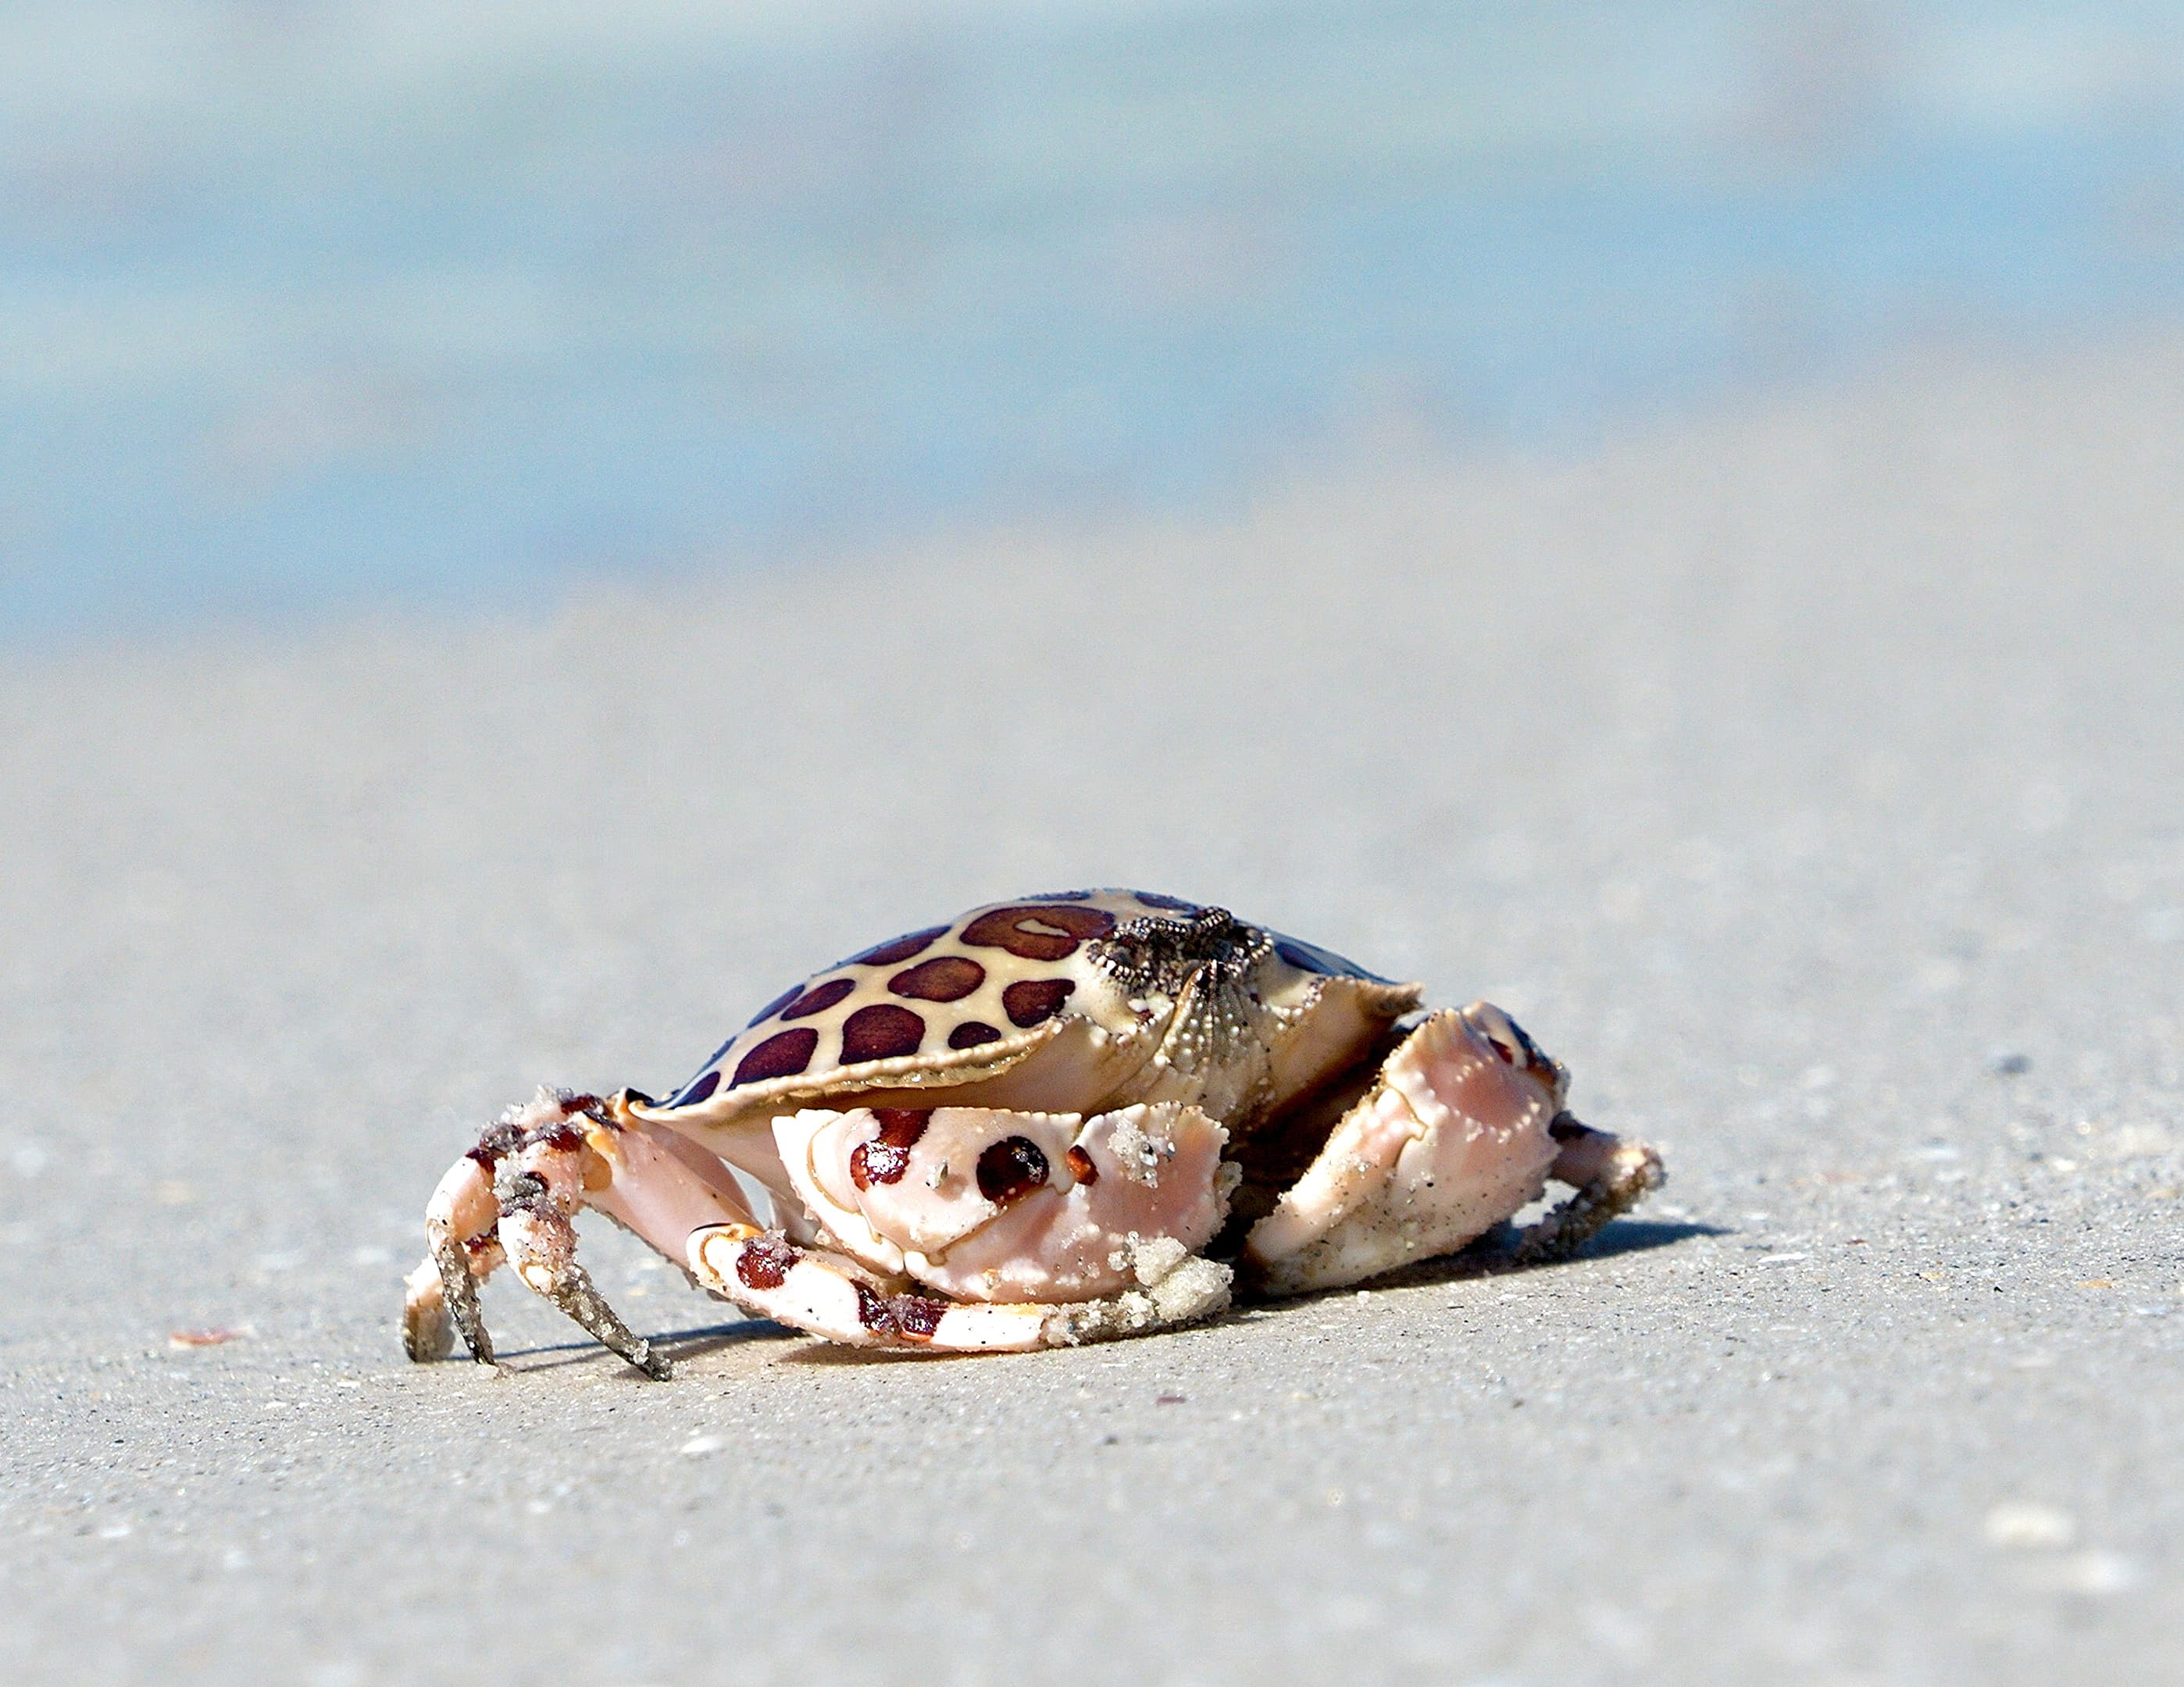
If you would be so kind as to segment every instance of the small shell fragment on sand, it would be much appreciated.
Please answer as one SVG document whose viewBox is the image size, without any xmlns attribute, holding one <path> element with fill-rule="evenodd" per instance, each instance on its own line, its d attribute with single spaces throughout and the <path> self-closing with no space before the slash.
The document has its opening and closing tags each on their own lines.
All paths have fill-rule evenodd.
<svg viewBox="0 0 2184 1687">
<path fill-rule="evenodd" d="M 254 1333 L 249 1326 L 234 1328 L 217 1327 L 170 1331 L 167 1339 L 169 1347 L 177 1350 L 188 1350 L 215 1346 L 250 1338 Z"/>
</svg>

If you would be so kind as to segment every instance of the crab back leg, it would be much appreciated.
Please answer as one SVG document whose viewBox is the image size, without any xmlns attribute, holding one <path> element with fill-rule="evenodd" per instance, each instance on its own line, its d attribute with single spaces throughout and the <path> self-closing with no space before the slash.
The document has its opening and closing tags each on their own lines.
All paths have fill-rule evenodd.
<svg viewBox="0 0 2184 1687">
<path fill-rule="evenodd" d="M 1579 1195 L 1548 1220 L 1547 1249 L 1571 1249 L 1660 1180 L 1658 1156 L 1651 1150 L 1576 1124 L 1560 1109 L 1567 1077 L 1499 1010 L 1484 1003 L 1433 1015 L 1400 1043 L 1350 1105 L 1308 1167 L 1248 1234 L 1242 1265 L 1256 1288 L 1283 1294 L 1345 1286 L 1404 1265 L 1456 1251 L 1512 1216 L 1541 1193 L 1550 1176 L 1582 1185 Z"/>
</svg>

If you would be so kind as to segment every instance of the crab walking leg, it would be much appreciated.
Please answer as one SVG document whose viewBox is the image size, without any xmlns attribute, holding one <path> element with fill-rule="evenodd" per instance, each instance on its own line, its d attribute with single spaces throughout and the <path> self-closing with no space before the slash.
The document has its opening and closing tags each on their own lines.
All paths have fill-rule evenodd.
<svg viewBox="0 0 2184 1687">
<path fill-rule="evenodd" d="M 690 1267 L 702 1283 L 757 1314 L 844 1345 L 937 1353 L 1020 1352 L 1150 1332 L 1209 1317 L 1228 1306 L 1232 1274 L 1227 1267 L 1189 1255 L 1179 1242 L 1142 1249 L 1139 1289 L 1100 1300 L 1064 1303 L 958 1303 L 908 1292 L 888 1292 L 890 1284 L 844 1254 L 793 1245 L 778 1230 L 755 1235 L 742 1226 L 694 1233 L 689 1239 Z"/>
<path fill-rule="evenodd" d="M 466 1155 L 444 1174 L 429 1202 L 426 1215 L 428 1256 L 405 1281 L 404 1343 L 409 1358 L 423 1363 L 448 1356 L 457 1331 L 480 1363 L 493 1364 L 493 1350 L 481 1316 L 476 1287 L 505 1257 L 494 1233 L 499 1214 L 486 1149 L 476 1155 Z"/>
<path fill-rule="evenodd" d="M 648 1341 L 634 1333 L 600 1295 L 585 1268 L 575 1257 L 577 1239 L 571 1217 L 583 1203 L 569 1185 L 581 1190 L 582 1165 L 569 1165 L 582 1153 L 549 1150 L 521 1166 L 505 1167 L 499 1181 L 501 1236 L 510 1261 L 526 1284 L 566 1314 L 604 1345 L 656 1380 L 667 1380 L 672 1370 L 665 1356 L 655 1353 Z"/>
<path fill-rule="evenodd" d="M 505 1257 L 525 1282 L 616 1353 L 657 1379 L 670 1374 L 669 1364 L 613 1311 L 575 1256 L 574 1216 L 586 1206 L 597 1208 L 681 1267 L 686 1235 L 694 1228 L 727 1223 L 757 1229 L 727 1168 L 700 1149 L 638 1122 L 610 1120 L 593 1098 L 543 1094 L 488 1130 L 479 1147 L 444 1176 L 426 1216 L 432 1253 L 409 1280 L 404 1335 L 410 1356 L 420 1361 L 442 1357 L 451 1349 L 450 1320 L 481 1363 L 493 1363 L 494 1351 L 479 1312 L 476 1285 Z"/>
<path fill-rule="evenodd" d="M 726 1223 L 752 1231 L 756 1228 L 726 1167 L 689 1144 L 638 1124 L 627 1127 L 587 1120 L 591 1128 L 581 1133 L 567 1127 L 548 1131 L 503 1165 L 499 1178 L 503 1244 L 524 1281 L 617 1354 L 657 1380 L 671 1375 L 670 1362 L 632 1331 L 599 1294 L 575 1255 L 574 1215 L 588 1205 L 602 1211 L 682 1265 L 686 1236 L 694 1229 Z"/>
<path fill-rule="evenodd" d="M 1578 1192 L 1525 1230 L 1518 1244 L 1517 1259 L 1527 1262 L 1568 1258 L 1604 1225 L 1666 1182 L 1660 1154 L 1648 1144 L 1625 1141 L 1613 1134 L 1591 1128 L 1563 1112 L 1550 1124 L 1550 1134 L 1562 1146 L 1550 1175 Z"/>
</svg>

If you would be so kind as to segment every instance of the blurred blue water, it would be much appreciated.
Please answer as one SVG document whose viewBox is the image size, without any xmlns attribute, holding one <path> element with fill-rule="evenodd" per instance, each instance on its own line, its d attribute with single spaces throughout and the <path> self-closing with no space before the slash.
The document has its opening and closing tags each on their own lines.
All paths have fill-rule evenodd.
<svg viewBox="0 0 2184 1687">
<path fill-rule="evenodd" d="M 1081 0 L 1029 16 L 980 3 L 718 8 L 674 0 L 429 7 L 398 0 L 0 3 L 0 640 L 15 644 L 224 617 L 288 619 L 370 605 L 528 602 L 589 572 L 776 564 L 816 543 L 1045 511 L 1213 502 L 1336 457 L 1580 443 L 1607 425 L 1941 339 L 2025 347 L 2184 313 L 2184 8 L 2175 5 L 1285 5 Z"/>
</svg>

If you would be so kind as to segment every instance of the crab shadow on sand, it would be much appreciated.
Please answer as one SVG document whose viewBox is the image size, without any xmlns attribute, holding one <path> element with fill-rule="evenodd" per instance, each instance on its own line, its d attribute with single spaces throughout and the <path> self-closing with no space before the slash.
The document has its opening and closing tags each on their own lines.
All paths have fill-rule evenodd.
<svg viewBox="0 0 2184 1687">
<path fill-rule="evenodd" d="M 1359 1288 L 1376 1290 L 1436 1285 L 1482 1278 L 1530 1276 L 1622 1256 L 1648 1252 L 1696 1237 L 1729 1234 L 1724 1228 L 1698 1222 L 1621 1218 L 1606 1226 L 1571 1257 L 1523 1261 L 1514 1253 L 1518 1226 L 1506 1222 L 1459 1251 L 1393 1271 L 1363 1284 L 1295 1297 L 1300 1305 L 1334 1294 L 1355 1294 Z M 1279 1308 L 1283 1301 L 1254 1303 L 1256 1309 Z"/>
<path fill-rule="evenodd" d="M 1723 1227 L 1696 1222 L 1625 1218 L 1611 1222 L 1571 1258 L 1519 1261 L 1513 1252 L 1517 1226 L 1506 1222 L 1462 1250 L 1388 1272 L 1367 1283 L 1280 1299 L 1242 1300 L 1227 1317 L 1244 1322 L 1278 1320 L 1292 1311 L 1323 1305 L 1333 1299 L 1474 1281 L 1535 1276 L 1615 1257 L 1652 1251 L 1694 1238 L 1731 1233 Z"/>
<path fill-rule="evenodd" d="M 1697 1237 L 1730 1233 L 1723 1227 L 1697 1222 L 1620 1219 L 1605 1228 L 1572 1259 L 1520 1263 L 1513 1256 L 1513 1225 L 1505 1224 L 1461 1251 L 1384 1275 L 1368 1283 L 1272 1300 L 1245 1298 L 1201 1328 L 1212 1328 L 1273 1320 L 1334 1299 L 1472 1280 L 1536 1274 L 1585 1262 L 1651 1251 Z M 852 1348 L 810 1339 L 780 1356 L 780 1361 L 824 1367 L 892 1363 L 931 1363 L 938 1356 Z M 762 1323 L 761 1331 L 795 1336 L 801 1333 Z M 951 1357 L 974 1360 L 981 1356 L 959 1354 Z"/>
<path fill-rule="evenodd" d="M 800 1331 L 763 1319 L 746 1318 L 742 1321 L 665 1331 L 649 1338 L 672 1361 L 680 1362 L 759 1341 L 808 1339 Z M 621 1367 L 624 1361 L 604 1346 L 588 1337 L 568 1342 L 534 1345 L 502 1350 L 499 1361 L 527 1372 L 541 1372 L 593 1364 Z M 644 1380 L 632 1370 L 630 1373 L 636 1380 Z"/>
<path fill-rule="evenodd" d="M 1520 1263 L 1513 1256 L 1513 1227 L 1506 1224 L 1459 1252 L 1386 1274 L 1368 1283 L 1277 1300 L 1245 1300 L 1212 1322 L 1212 1327 L 1280 1318 L 1293 1309 L 1306 1308 L 1331 1298 L 1550 1272 L 1586 1262 L 1652 1251 L 1696 1237 L 1730 1233 L 1724 1227 L 1696 1222 L 1624 1218 L 1605 1227 L 1574 1259 Z M 939 1356 L 841 1346 L 809 1337 L 801 1331 L 764 1319 L 749 1317 L 738 1322 L 664 1332 L 650 1339 L 677 1364 L 760 1341 L 790 1343 L 777 1361 L 824 1367 L 932 1362 Z M 619 1365 L 616 1356 L 589 1339 L 510 1350 L 500 1356 L 529 1372 L 592 1364 Z M 980 1355 L 944 1356 L 978 1359 Z"/>
</svg>

